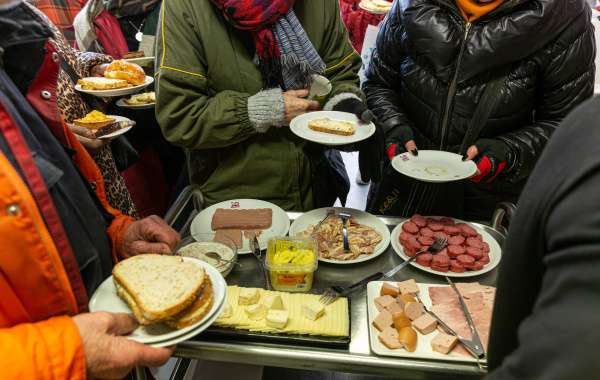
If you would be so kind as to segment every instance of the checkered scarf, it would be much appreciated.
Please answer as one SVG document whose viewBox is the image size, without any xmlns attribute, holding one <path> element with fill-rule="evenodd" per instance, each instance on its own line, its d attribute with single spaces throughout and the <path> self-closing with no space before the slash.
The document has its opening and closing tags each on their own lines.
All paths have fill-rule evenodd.
<svg viewBox="0 0 600 380">
<path fill-rule="evenodd" d="M 251 32 L 254 40 L 259 67 L 263 78 L 263 83 L 265 88 L 281 87 L 285 90 L 290 89 L 306 88 L 311 84 L 311 74 L 320 74 L 324 72 L 325 65 L 314 48 L 293 11 L 294 0 L 211 0 L 217 7 L 232 26 L 238 29 Z"/>
</svg>

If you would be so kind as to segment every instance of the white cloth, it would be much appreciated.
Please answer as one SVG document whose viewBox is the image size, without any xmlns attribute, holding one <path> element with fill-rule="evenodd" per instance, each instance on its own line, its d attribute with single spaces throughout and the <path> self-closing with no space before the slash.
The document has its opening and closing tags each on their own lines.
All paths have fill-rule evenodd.
<svg viewBox="0 0 600 380">
<path fill-rule="evenodd" d="M 76 16 L 73 23 L 76 41 L 79 49 L 81 51 L 103 52 L 101 46 L 97 41 L 97 37 L 95 33 L 95 29 L 93 21 L 104 9 L 104 4 L 102 0 L 89 0 Z"/>
</svg>

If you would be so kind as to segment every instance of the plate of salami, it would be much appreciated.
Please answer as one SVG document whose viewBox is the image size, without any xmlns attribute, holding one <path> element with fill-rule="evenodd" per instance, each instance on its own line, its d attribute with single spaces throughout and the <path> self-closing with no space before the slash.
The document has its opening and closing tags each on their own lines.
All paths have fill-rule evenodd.
<svg viewBox="0 0 600 380">
<path fill-rule="evenodd" d="M 474 277 L 488 272 L 495 268 L 500 262 L 501 256 L 501 248 L 497 241 L 487 232 L 474 225 L 461 220 L 444 217 L 426 217 L 419 215 L 415 215 L 399 225 L 392 231 L 391 238 L 392 247 L 402 259 L 407 260 L 416 254 L 416 252 L 433 244 L 434 238 L 448 238 L 448 246 L 436 255 L 423 254 L 410 264 L 429 273 L 451 277 Z"/>
</svg>

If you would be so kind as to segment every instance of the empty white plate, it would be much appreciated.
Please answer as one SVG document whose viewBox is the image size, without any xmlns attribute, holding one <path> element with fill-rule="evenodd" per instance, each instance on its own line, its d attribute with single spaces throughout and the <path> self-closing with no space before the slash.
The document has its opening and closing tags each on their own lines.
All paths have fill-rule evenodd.
<svg viewBox="0 0 600 380">
<path fill-rule="evenodd" d="M 418 157 L 408 153 L 404 153 L 397 156 L 392 160 L 392 165 L 394 169 L 402 174 L 421 181 L 435 183 L 440 183 L 449 182 L 467 179 L 476 174 L 477 170 L 476 164 L 472 161 L 463 161 L 461 155 L 449 152 L 432 150 L 419 150 Z"/>
</svg>

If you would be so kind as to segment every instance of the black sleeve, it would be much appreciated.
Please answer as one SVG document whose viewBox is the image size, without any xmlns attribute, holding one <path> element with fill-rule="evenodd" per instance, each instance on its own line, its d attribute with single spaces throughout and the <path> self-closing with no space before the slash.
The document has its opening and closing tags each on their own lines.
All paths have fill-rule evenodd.
<svg viewBox="0 0 600 380">
<path fill-rule="evenodd" d="M 549 206 L 550 212 L 546 220 L 544 232 L 546 245 L 543 249 L 547 252 L 543 259 L 545 271 L 541 285 L 541 290 L 530 316 L 521 323 L 518 332 L 519 347 L 505 358 L 501 366 L 489 374 L 486 380 L 517 380 L 540 379 L 546 380 L 587 379 L 597 378 L 600 373 L 600 357 L 598 346 L 600 337 L 600 168 L 596 168 L 583 180 L 576 183 L 559 202 Z"/>
<path fill-rule="evenodd" d="M 535 112 L 535 123 L 508 134 L 498 137 L 510 146 L 515 156 L 515 161 L 507 179 L 512 182 L 518 182 L 528 177 L 551 135 L 566 115 L 579 104 L 593 95 L 595 70 L 595 41 L 594 32 L 588 7 L 585 12 L 568 27 L 553 45 L 549 48 L 548 61 L 540 75 L 538 101 Z"/>
<path fill-rule="evenodd" d="M 386 139 L 393 137 L 394 129 L 403 126 L 414 127 L 402 108 L 398 92 L 401 87 L 402 78 L 398 70 L 404 57 L 404 52 L 401 41 L 404 30 L 401 20 L 399 2 L 395 2 L 392 8 L 385 19 L 381 24 L 376 43 L 371 59 L 366 71 L 366 79 L 363 85 L 363 90 L 367 98 L 368 106 L 375 114 L 384 127 L 386 134 Z"/>
</svg>

